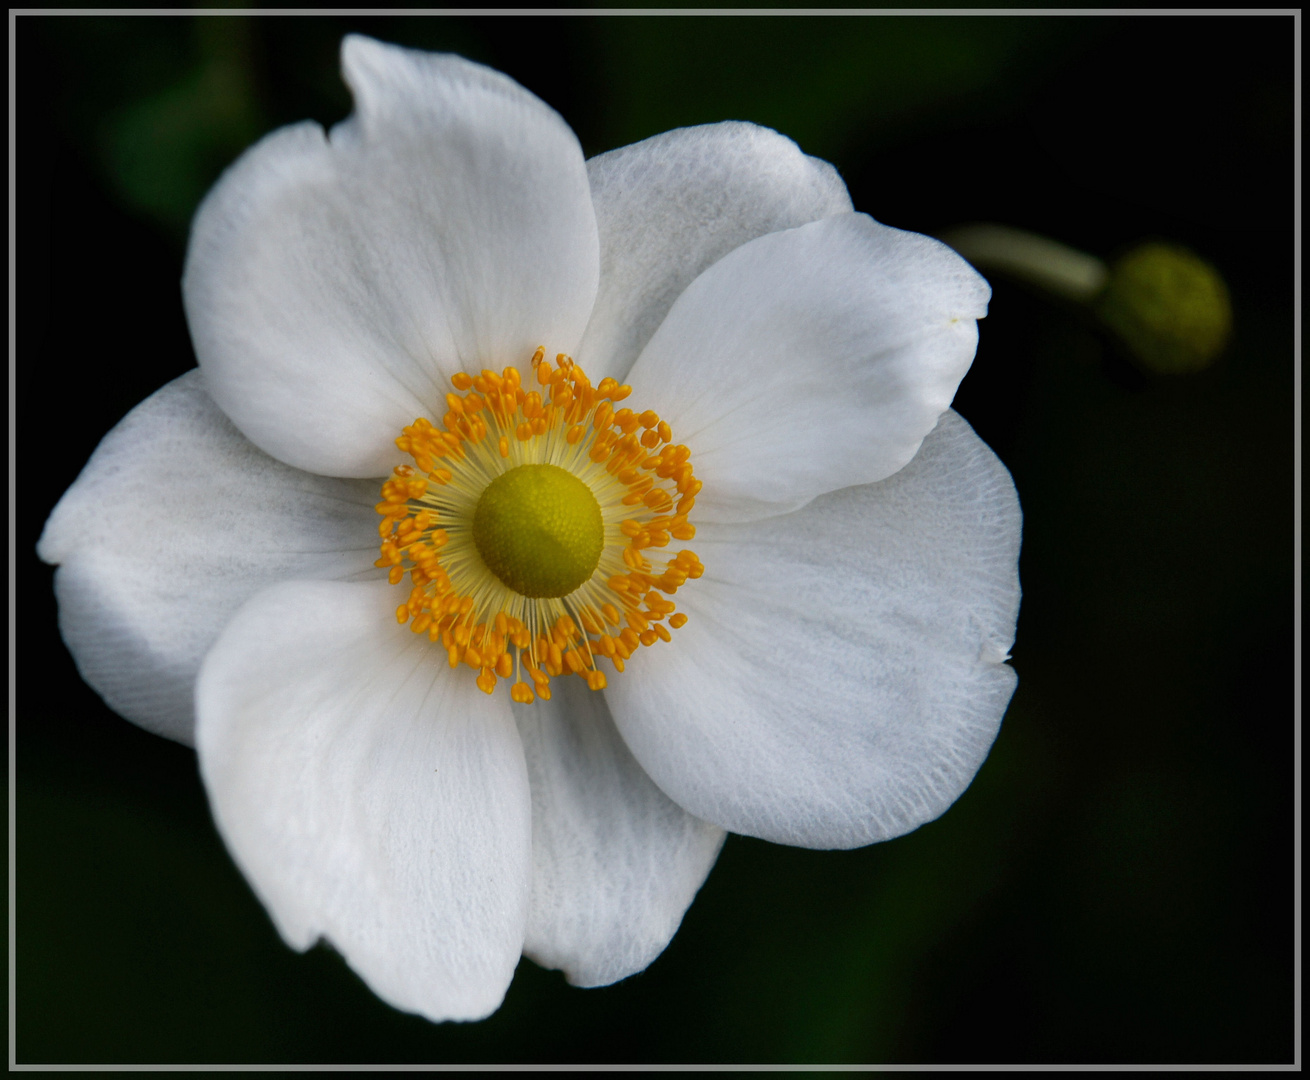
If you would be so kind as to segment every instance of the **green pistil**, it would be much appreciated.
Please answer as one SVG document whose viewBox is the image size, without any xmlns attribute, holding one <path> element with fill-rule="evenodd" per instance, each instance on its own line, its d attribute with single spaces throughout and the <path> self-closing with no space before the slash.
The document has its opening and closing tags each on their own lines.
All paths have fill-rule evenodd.
<svg viewBox="0 0 1310 1080">
<path fill-rule="evenodd" d="M 480 497 L 474 513 L 472 535 L 478 551 L 488 568 L 505 586 L 528 598 L 558 598 L 573 592 L 591 576 L 599 562 L 605 537 L 601 510 L 588 485 L 564 469 L 547 463 L 514 467 L 491 482 Z"/>
</svg>

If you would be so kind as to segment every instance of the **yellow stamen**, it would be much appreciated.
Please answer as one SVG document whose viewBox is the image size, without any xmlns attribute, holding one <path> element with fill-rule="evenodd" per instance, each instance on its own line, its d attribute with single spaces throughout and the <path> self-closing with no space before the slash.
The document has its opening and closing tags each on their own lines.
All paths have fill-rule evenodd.
<svg viewBox="0 0 1310 1080">
<path fill-rule="evenodd" d="M 440 426 L 421 416 L 398 437 L 395 445 L 413 459 L 384 482 L 378 504 L 380 557 L 375 564 L 396 585 L 409 575 L 409 599 L 396 610 L 397 622 L 441 645 L 452 669 L 463 664 L 477 673 L 476 685 L 490 695 L 501 678 L 511 682 L 511 699 L 518 704 L 550 699 L 550 679 L 576 673 L 595 691 L 608 683 L 598 664 L 605 659 L 619 673 L 638 648 L 666 640 L 687 621 L 668 597 L 704 571 L 691 551 L 665 552 L 671 540 L 689 541 L 696 533 L 687 516 L 699 491 L 686 446 L 673 444 L 671 427 L 653 411 L 616 407 L 632 390 L 608 377 L 594 388 L 580 367 L 562 353 L 552 365 L 539 347 L 527 367 L 528 380 L 514 367 L 453 375 Z M 533 511 L 533 485 L 507 479 L 511 472 L 563 487 Z M 524 541 L 523 528 L 536 529 L 540 539 Z M 597 525 L 576 524 L 598 511 Z M 564 514 L 564 525 L 551 525 L 557 512 Z M 483 506 L 481 533 L 474 523 Z M 535 376 L 536 390 L 523 386 Z M 497 495 L 483 499 L 495 483 Z"/>
</svg>

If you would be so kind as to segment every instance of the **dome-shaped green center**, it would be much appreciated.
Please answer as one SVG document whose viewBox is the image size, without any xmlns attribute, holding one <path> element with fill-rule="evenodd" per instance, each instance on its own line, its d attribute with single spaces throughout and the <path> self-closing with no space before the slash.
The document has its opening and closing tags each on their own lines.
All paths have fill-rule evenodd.
<svg viewBox="0 0 1310 1080">
<path fill-rule="evenodd" d="M 545 463 L 514 467 L 491 482 L 481 496 L 474 511 L 472 534 L 478 551 L 488 568 L 509 588 L 529 598 L 557 598 L 569 594 L 585 582 L 597 567 L 605 539 L 601 508 L 588 486 L 563 468 Z"/>
</svg>

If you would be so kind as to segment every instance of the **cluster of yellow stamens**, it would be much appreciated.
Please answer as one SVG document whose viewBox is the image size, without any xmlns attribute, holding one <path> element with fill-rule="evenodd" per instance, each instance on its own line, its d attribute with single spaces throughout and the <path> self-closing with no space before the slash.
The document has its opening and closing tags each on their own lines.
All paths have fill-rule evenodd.
<svg viewBox="0 0 1310 1080">
<path fill-rule="evenodd" d="M 462 663 L 477 671 L 476 685 L 490 695 L 500 678 L 513 679 L 511 698 L 521 703 L 550 698 L 551 677 L 577 673 L 595 690 L 607 685 L 598 663 L 604 657 L 620 672 L 637 647 L 664 640 L 687 620 L 667 597 L 704 572 L 698 557 L 687 549 L 665 557 L 661 550 L 696 533 L 688 518 L 701 484 L 693 475 L 688 447 L 673 444 L 670 428 L 655 412 L 616 407 L 631 391 L 608 377 L 593 388 L 581 368 L 562 353 L 553 368 L 539 348 L 531 361 L 539 390 L 526 391 L 518 368 L 455 375 L 440 428 L 420 417 L 395 442 L 415 463 L 397 467 L 382 487 L 380 566 L 397 585 L 409 574 L 410 598 L 396 610 L 397 620 L 445 647 L 452 669 Z M 516 479 L 550 481 L 551 466 L 576 478 L 579 497 L 547 484 L 534 512 L 555 530 L 536 539 L 537 518 L 521 531 L 527 538 L 506 554 L 503 544 L 519 540 L 513 517 Z M 571 539 L 586 532 L 599 507 L 594 549 Z M 499 502 L 487 490 L 501 477 Z M 501 566 L 513 562 L 520 572 L 512 575 Z M 531 584 L 564 580 L 569 585 Z"/>
</svg>

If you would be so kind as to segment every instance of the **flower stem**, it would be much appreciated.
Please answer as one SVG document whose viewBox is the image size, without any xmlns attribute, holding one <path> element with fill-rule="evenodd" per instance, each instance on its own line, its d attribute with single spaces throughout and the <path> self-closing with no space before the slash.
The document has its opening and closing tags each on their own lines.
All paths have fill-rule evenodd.
<svg viewBox="0 0 1310 1080">
<path fill-rule="evenodd" d="M 1023 230 L 996 224 L 972 224 L 953 229 L 938 237 L 970 262 L 980 267 L 994 268 L 1043 288 L 1066 299 L 1081 303 L 1089 302 L 1103 290 L 1109 277 L 1109 268 L 1102 260 L 1052 240 Z"/>
</svg>

